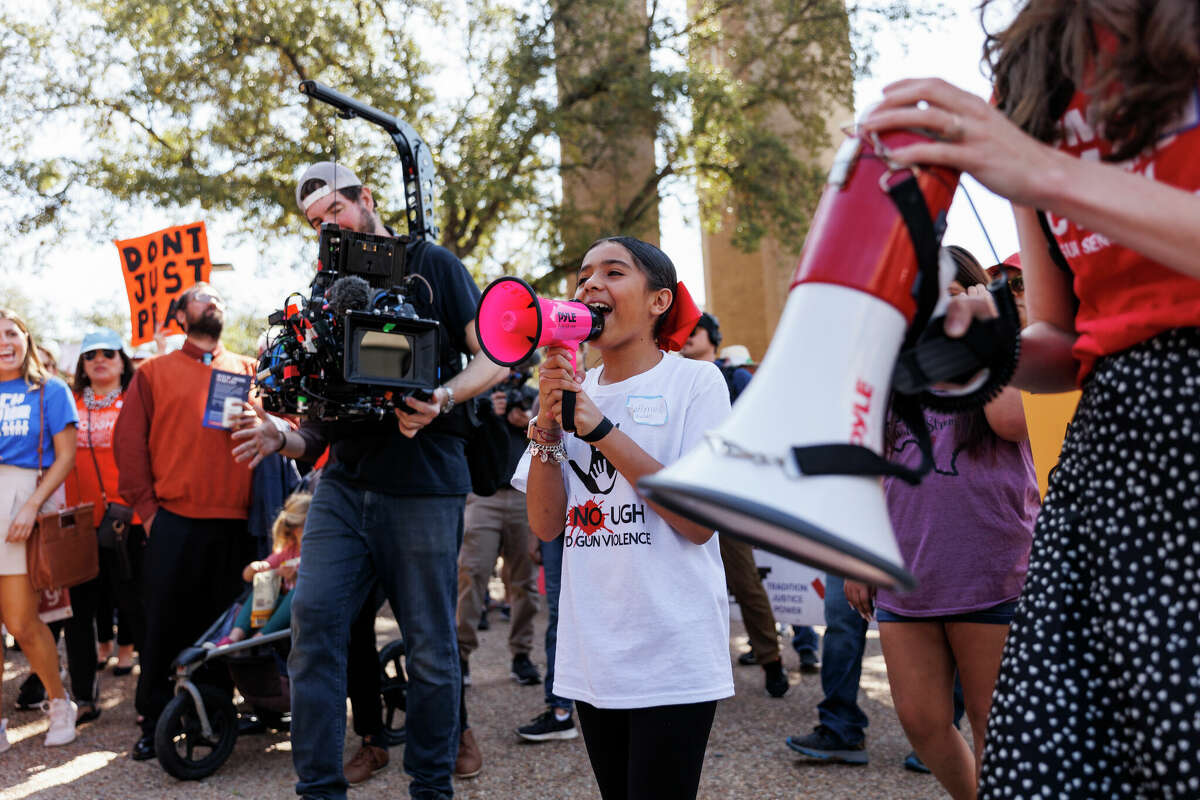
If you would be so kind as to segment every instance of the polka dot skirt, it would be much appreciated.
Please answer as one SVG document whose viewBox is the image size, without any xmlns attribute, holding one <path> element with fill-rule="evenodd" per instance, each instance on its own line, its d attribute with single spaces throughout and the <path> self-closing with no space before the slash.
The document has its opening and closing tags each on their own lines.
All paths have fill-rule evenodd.
<svg viewBox="0 0 1200 800">
<path fill-rule="evenodd" d="M 994 798 L 1200 798 L 1200 328 L 1172 330 L 1099 362 L 1087 383 L 1036 527 L 1027 582 L 1010 632 L 992 705 L 979 797 Z"/>
</svg>

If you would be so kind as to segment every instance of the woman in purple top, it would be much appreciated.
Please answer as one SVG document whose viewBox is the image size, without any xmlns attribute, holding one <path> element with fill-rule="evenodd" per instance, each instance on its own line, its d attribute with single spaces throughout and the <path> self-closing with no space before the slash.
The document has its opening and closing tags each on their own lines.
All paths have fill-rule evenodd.
<svg viewBox="0 0 1200 800">
<path fill-rule="evenodd" d="M 975 798 L 991 699 L 1011 619 L 1026 576 L 1034 523 L 1039 509 L 1038 491 L 1019 390 L 1008 388 L 982 410 L 952 415 L 925 412 L 933 441 L 934 469 L 917 487 L 887 479 L 884 486 L 892 522 L 903 559 L 918 581 L 918 589 L 906 594 L 874 590 L 854 581 L 844 583 L 848 602 L 867 618 L 875 606 L 893 700 L 899 719 L 915 751 L 954 798 Z M 975 259 L 962 248 L 949 248 L 959 269 L 950 294 L 983 290 L 987 277 Z M 915 437 L 893 417 L 886 440 L 893 458 L 914 465 L 919 461 Z M 974 756 L 953 724 L 953 690 L 957 667 L 974 740 Z"/>
</svg>

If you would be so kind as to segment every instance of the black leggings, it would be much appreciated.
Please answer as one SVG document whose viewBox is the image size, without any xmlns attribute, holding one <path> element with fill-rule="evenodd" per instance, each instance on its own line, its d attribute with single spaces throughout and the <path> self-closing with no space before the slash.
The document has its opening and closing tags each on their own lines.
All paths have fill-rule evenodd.
<svg viewBox="0 0 1200 800">
<path fill-rule="evenodd" d="M 699 703 L 619 710 L 600 709 L 581 701 L 575 702 L 589 757 L 603 800 L 692 800 L 696 797 L 706 748 L 717 705 L 716 700 Z"/>
</svg>

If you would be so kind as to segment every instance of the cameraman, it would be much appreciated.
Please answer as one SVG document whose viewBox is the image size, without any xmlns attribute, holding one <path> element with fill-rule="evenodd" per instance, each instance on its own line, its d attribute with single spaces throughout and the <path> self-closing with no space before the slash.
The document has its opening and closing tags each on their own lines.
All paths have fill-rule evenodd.
<svg viewBox="0 0 1200 800">
<path fill-rule="evenodd" d="M 342 751 L 345 730 L 346 660 L 350 625 L 376 579 L 385 590 L 405 641 L 408 684 L 404 764 L 413 798 L 450 798 L 458 743 L 460 677 L 455 630 L 457 555 L 462 536 L 464 499 L 471 486 L 465 451 L 466 420 L 461 404 L 503 379 L 504 370 L 481 356 L 461 369 L 462 357 L 481 351 L 472 325 L 481 293 L 460 261 L 448 250 L 420 239 L 407 246 L 407 268 L 427 280 L 432 295 L 413 298 L 418 314 L 441 322 L 439 341 L 440 384 L 428 402 L 413 398 L 404 400 L 412 413 L 397 410 L 394 417 L 380 422 L 303 423 L 299 431 L 281 431 L 268 420 L 237 435 L 236 456 L 254 463 L 273 452 L 312 461 L 330 444 L 332 458 L 314 495 L 303 538 L 304 551 L 292 609 L 293 646 L 289 662 L 292 690 L 292 746 L 300 796 L 315 798 L 344 798 L 347 784 L 343 774 Z M 362 234 L 393 235 L 379 219 L 371 192 L 345 167 L 324 161 L 308 168 L 297 184 L 296 201 L 315 230 L 328 221 Z"/>
</svg>

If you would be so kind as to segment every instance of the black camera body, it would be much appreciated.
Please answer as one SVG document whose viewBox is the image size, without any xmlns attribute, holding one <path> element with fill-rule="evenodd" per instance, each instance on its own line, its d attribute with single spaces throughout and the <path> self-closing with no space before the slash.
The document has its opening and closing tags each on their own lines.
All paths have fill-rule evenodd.
<svg viewBox="0 0 1200 800">
<path fill-rule="evenodd" d="M 531 375 L 523 372 L 514 372 L 504 381 L 496 386 L 496 391 L 501 391 L 505 393 L 507 409 L 520 408 L 526 411 L 530 411 L 539 392 L 533 387 L 526 384 Z"/>
<path fill-rule="evenodd" d="M 407 409 L 402 400 L 411 395 L 427 400 L 438 385 L 440 322 L 418 316 L 408 299 L 415 292 L 432 291 L 421 277 L 406 273 L 407 237 L 387 237 L 344 230 L 332 223 L 321 226 L 317 272 L 306 298 L 294 292 L 285 302 L 285 307 L 269 316 L 269 324 L 283 328 L 261 354 L 257 380 L 264 407 L 269 412 L 302 415 L 314 420 L 382 419 L 396 408 Z"/>
</svg>

